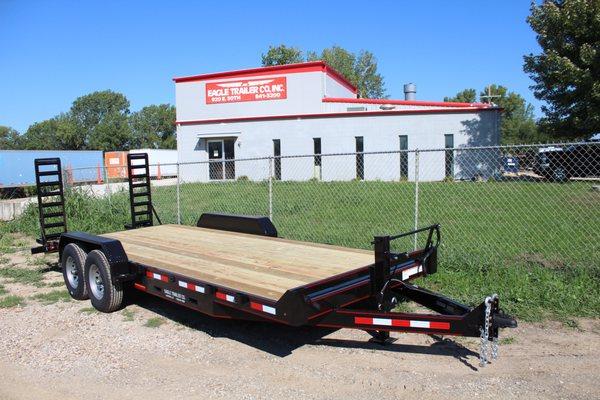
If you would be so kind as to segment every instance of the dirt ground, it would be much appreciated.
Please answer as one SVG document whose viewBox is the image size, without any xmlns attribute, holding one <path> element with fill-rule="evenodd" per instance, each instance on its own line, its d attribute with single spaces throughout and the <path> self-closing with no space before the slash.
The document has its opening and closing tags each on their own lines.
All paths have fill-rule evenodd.
<svg viewBox="0 0 600 400">
<path fill-rule="evenodd" d="M 222 399 L 311 399 L 418 398 L 422 399 L 527 398 L 584 399 L 600 398 L 599 372 L 600 340 L 600 320 L 579 320 L 576 329 L 553 322 L 538 324 L 521 323 L 519 328 L 503 332 L 499 359 L 481 369 L 478 364 L 478 343 L 476 339 L 434 337 L 414 334 L 394 334 L 397 342 L 384 347 L 367 342 L 368 334 L 359 331 L 343 330 L 333 332 L 308 329 L 293 329 L 267 324 L 216 320 L 141 294 L 132 297 L 125 309 L 112 314 L 94 312 L 89 302 L 63 300 L 43 302 L 32 298 L 32 294 L 56 291 L 63 275 L 51 268 L 56 260 L 48 256 L 49 267 L 45 270 L 42 284 L 13 283 L 7 278 L 0 278 L 0 282 L 8 292 L 25 298 L 25 305 L 0 309 L 0 399 L 182 399 L 199 398 Z M 2 267 L 38 268 L 45 263 L 22 252 L 2 255 Z"/>
</svg>

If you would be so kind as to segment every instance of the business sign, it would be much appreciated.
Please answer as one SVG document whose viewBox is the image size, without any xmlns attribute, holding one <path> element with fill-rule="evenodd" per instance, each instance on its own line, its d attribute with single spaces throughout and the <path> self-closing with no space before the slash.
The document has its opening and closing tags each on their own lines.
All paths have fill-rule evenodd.
<svg viewBox="0 0 600 400">
<path fill-rule="evenodd" d="M 235 81 L 217 82 L 206 83 L 205 92 L 206 90 L 206 104 L 216 104 L 240 102 L 274 100 L 287 99 L 287 86 L 286 77 L 275 77 L 277 78 L 257 79 L 243 79 Z"/>
</svg>

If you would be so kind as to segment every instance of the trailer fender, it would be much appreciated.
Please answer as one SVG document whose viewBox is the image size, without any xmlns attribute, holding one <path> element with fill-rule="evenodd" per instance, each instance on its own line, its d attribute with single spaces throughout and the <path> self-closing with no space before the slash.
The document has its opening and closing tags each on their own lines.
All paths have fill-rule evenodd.
<svg viewBox="0 0 600 400">
<path fill-rule="evenodd" d="M 128 258 L 122 245 L 119 240 L 89 234 L 84 232 L 75 231 L 62 234 L 60 238 L 59 247 L 59 254 L 62 258 L 63 249 L 70 243 L 74 243 L 78 245 L 87 253 L 95 250 L 99 250 L 103 252 L 107 259 L 111 268 L 111 274 L 113 283 L 132 280 L 136 278 L 139 272 L 137 269 L 130 264 Z"/>
</svg>

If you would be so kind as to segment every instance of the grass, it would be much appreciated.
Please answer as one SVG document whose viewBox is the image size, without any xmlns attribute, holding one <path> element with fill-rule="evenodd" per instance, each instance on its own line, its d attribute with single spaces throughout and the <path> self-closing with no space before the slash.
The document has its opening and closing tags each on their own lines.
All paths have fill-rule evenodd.
<svg viewBox="0 0 600 400">
<path fill-rule="evenodd" d="M 574 317 L 593 317 L 600 314 L 600 241 L 596 223 L 600 220 L 600 193 L 590 191 L 590 183 L 572 182 L 566 184 L 533 182 L 420 182 L 419 187 L 419 226 L 439 222 L 442 226 L 442 244 L 440 248 L 438 273 L 420 280 L 419 284 L 446 294 L 471 305 L 481 302 L 486 295 L 498 292 L 503 309 L 521 319 L 538 320 L 549 318 L 564 320 Z M 281 237 L 369 249 L 373 234 L 391 234 L 413 229 L 415 182 L 354 182 L 274 182 L 273 187 L 273 220 Z M 268 215 L 268 182 L 240 181 L 232 183 L 183 184 L 180 188 L 182 224 L 194 225 L 201 212 L 214 211 L 243 214 Z M 128 193 L 124 192 L 114 194 L 109 198 L 92 198 L 78 192 L 69 192 L 67 196 L 66 210 L 69 220 L 69 229 L 98 233 L 122 230 L 129 219 Z M 163 223 L 175 223 L 177 219 L 176 188 L 172 186 L 153 188 L 153 201 Z M 9 223 L 0 223 L 0 238 L 6 233 L 38 234 L 37 209 L 32 205 L 22 217 Z M 412 248 L 411 238 L 395 244 L 394 251 L 404 251 Z"/>
<path fill-rule="evenodd" d="M 24 305 L 25 303 L 24 299 L 22 297 L 14 295 L 11 295 L 0 298 L 0 309 L 5 308 L 10 308 Z"/>
<path fill-rule="evenodd" d="M 503 337 L 499 339 L 498 343 L 501 345 L 507 345 L 514 344 L 516 341 L 517 340 L 513 337 Z"/>
<path fill-rule="evenodd" d="M 159 317 L 152 317 L 154 318 L 149 318 L 144 325 L 145 327 L 152 328 L 157 328 L 166 323 L 166 322 L 163 318 Z"/>
<path fill-rule="evenodd" d="M 42 270 L 38 268 L 34 269 L 13 267 L 7 267 L 3 268 L 0 268 L 0 277 L 8 279 L 12 283 L 17 283 L 36 286 L 36 287 L 40 287 L 44 286 L 43 280 L 44 278 Z"/>
<path fill-rule="evenodd" d="M 80 308 L 79 312 L 85 314 L 94 314 L 99 312 L 93 307 L 86 307 L 81 309 Z"/>
<path fill-rule="evenodd" d="M 55 290 L 50 292 L 44 293 L 40 293 L 33 296 L 31 298 L 40 302 L 44 305 L 48 305 L 56 303 L 60 301 L 63 302 L 68 302 L 72 300 L 69 294 L 66 290 Z"/>
<path fill-rule="evenodd" d="M 125 322 L 130 322 L 134 321 L 134 317 L 135 313 L 134 311 L 128 309 L 124 309 L 121 314 L 122 314 L 124 323 Z"/>
<path fill-rule="evenodd" d="M 4 286 L 2 285 L 0 285 L 0 296 L 3 295 L 7 294 L 8 292 Z"/>
</svg>

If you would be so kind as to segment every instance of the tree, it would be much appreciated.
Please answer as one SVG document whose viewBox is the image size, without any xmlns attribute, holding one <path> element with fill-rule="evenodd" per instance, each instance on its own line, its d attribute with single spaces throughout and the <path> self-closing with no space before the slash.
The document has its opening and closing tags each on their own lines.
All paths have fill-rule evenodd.
<svg viewBox="0 0 600 400">
<path fill-rule="evenodd" d="M 300 63 L 304 61 L 303 52 L 299 49 L 295 47 L 288 47 L 283 44 L 278 46 L 269 46 L 267 53 L 261 55 L 262 61 L 262 66 L 270 66 L 290 64 L 296 63 Z"/>
<path fill-rule="evenodd" d="M 139 111 L 131 114 L 129 119 L 132 135 L 132 148 L 155 148 L 176 149 L 176 144 L 175 107 L 168 104 L 146 106 Z"/>
<path fill-rule="evenodd" d="M 340 74 L 357 87 L 359 97 L 364 98 L 383 98 L 387 97 L 385 93 L 383 77 L 377 71 L 377 61 L 373 54 L 367 51 L 362 51 L 356 55 L 341 47 L 337 46 L 333 46 L 323 50 L 319 56 L 316 52 L 309 52 L 307 57 L 309 61 L 317 60 L 321 60 Z"/>
<path fill-rule="evenodd" d="M 492 102 L 503 109 L 502 123 L 501 128 L 501 140 L 502 144 L 518 144 L 538 142 L 541 141 L 534 118 L 533 111 L 533 106 L 525 101 L 521 95 L 515 92 L 509 92 L 505 86 L 491 84 L 480 92 L 480 99 L 484 99 Z M 495 96 L 488 99 L 485 99 L 487 95 Z"/>
<path fill-rule="evenodd" d="M 23 136 L 22 147 L 23 149 L 34 150 L 57 150 L 62 147 L 58 144 L 57 131 L 57 124 L 54 118 L 31 124 Z"/>
<path fill-rule="evenodd" d="M 0 150 L 12 150 L 20 148 L 21 141 L 21 137 L 18 131 L 10 127 L 4 126 L 0 126 Z"/>
<path fill-rule="evenodd" d="M 131 132 L 128 121 L 130 103 L 124 95 L 110 90 L 94 92 L 80 97 L 74 101 L 70 110 L 70 115 L 74 122 L 76 129 L 76 134 L 82 141 L 82 148 L 110 151 L 129 149 L 131 140 Z"/>
<path fill-rule="evenodd" d="M 454 97 L 444 97 L 444 102 L 455 102 L 472 103 L 476 102 L 477 94 L 476 90 L 471 88 L 469 88 L 457 93 Z"/>
<path fill-rule="evenodd" d="M 357 87 L 359 97 L 370 98 L 386 98 L 383 77 L 377 71 L 377 62 L 375 57 L 371 52 L 365 51 L 360 51 L 357 55 L 339 46 L 333 46 L 322 50 L 320 54 L 313 51 L 308 52 L 306 56 L 306 61 L 313 61 L 322 60 L 329 66 L 343 76 L 350 82 Z M 281 45 L 276 47 L 270 46 L 267 54 L 262 54 L 262 62 L 263 66 L 279 65 L 301 62 L 303 61 L 303 52 L 297 48 Z"/>
<path fill-rule="evenodd" d="M 542 50 L 541 54 L 531 54 L 524 56 L 524 71 L 536 82 L 532 87 L 535 97 L 547 103 L 542 107 L 545 117 L 541 119 L 540 125 L 543 130 L 559 138 L 574 138 L 586 136 L 594 132 L 600 131 L 600 0 L 546 0 L 540 6 L 532 2 L 531 13 L 527 20 L 537 35 L 537 40 Z"/>
<path fill-rule="evenodd" d="M 489 103 L 490 99 L 486 98 L 488 94 L 492 96 L 491 101 L 497 106 L 503 108 L 502 122 L 501 127 L 501 144 L 522 144 L 527 143 L 540 142 L 541 138 L 537 128 L 533 113 L 534 110 L 532 105 L 526 102 L 522 96 L 515 92 L 509 92 L 507 88 L 500 85 L 492 84 L 480 92 L 480 101 L 485 98 Z M 477 101 L 477 93 L 475 89 L 466 89 L 456 94 L 454 97 L 444 97 L 444 101 L 473 103 Z"/>
</svg>

